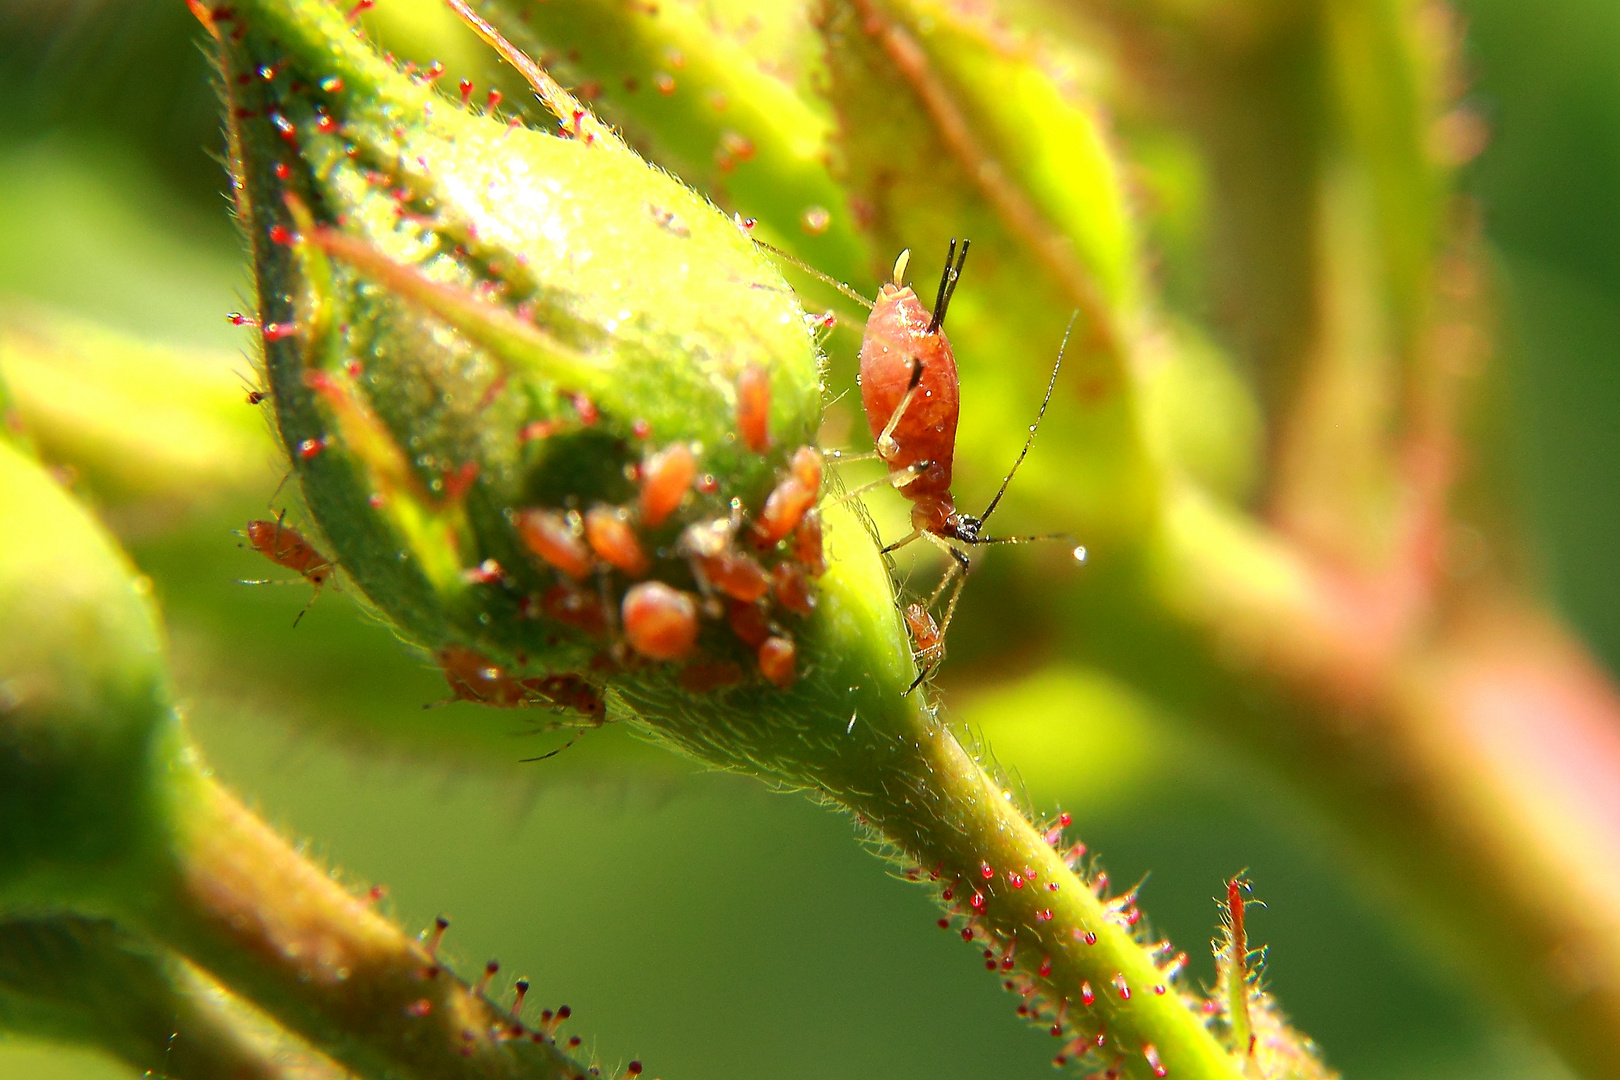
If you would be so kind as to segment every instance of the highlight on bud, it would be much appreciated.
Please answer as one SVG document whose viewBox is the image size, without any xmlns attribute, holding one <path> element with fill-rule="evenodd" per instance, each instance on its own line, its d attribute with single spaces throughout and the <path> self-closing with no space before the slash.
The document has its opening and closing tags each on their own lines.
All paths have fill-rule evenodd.
<svg viewBox="0 0 1620 1080">
<path fill-rule="evenodd" d="M 680 665 L 680 685 L 703 690 L 746 680 L 783 688 L 796 679 L 796 624 L 816 610 L 816 579 L 825 569 L 815 505 L 821 493 L 820 457 L 810 446 L 821 410 L 820 355 L 793 292 L 737 225 L 670 176 L 649 166 L 542 71 L 456 1 L 454 7 L 528 79 L 558 123 L 538 131 L 435 85 L 437 74 L 402 71 L 360 38 L 338 9 L 318 0 L 252 0 L 195 11 L 217 42 L 237 212 L 251 244 L 259 296 L 258 329 L 276 420 L 326 555 L 403 634 L 433 654 L 457 698 L 506 707 L 553 703 L 600 722 L 605 682 L 656 665 Z"/>
</svg>

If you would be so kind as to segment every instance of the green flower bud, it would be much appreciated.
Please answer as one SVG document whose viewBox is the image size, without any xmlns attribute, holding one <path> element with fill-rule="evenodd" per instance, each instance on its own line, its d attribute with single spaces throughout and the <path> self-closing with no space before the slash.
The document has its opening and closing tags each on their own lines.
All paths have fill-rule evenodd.
<svg viewBox="0 0 1620 1080">
<path fill-rule="evenodd" d="M 762 643 L 732 624 L 758 620 L 771 638 L 796 643 L 806 616 L 778 602 L 783 586 L 795 599 L 821 562 L 813 508 L 821 480 L 788 465 L 813 440 L 821 409 L 820 352 L 796 297 L 738 224 L 627 149 L 615 134 L 537 72 L 546 101 L 562 118 L 558 132 L 537 131 L 456 102 L 377 56 L 326 4 L 262 1 L 209 15 L 220 44 L 238 209 L 253 247 L 267 375 L 280 432 L 330 556 L 406 637 L 435 653 L 458 695 L 505 705 L 554 702 L 600 716 L 591 692 L 613 674 L 655 667 L 701 687 L 760 681 Z M 760 527 L 773 492 L 811 482 L 804 501 L 779 533 Z"/>
</svg>

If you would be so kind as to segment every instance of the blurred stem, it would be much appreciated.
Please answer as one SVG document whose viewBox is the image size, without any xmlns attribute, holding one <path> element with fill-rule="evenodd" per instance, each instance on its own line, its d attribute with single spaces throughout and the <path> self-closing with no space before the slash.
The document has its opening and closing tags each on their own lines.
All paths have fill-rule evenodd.
<svg viewBox="0 0 1620 1080">
<path fill-rule="evenodd" d="M 1324 570 L 1266 531 L 1184 489 L 1173 496 L 1154 545 L 1129 569 L 1125 558 L 1093 580 L 1086 600 L 1108 614 L 1112 633 L 1090 643 L 1104 665 L 1186 712 L 1223 723 L 1248 752 L 1278 768 L 1343 827 L 1367 859 L 1414 895 L 1437 933 L 1503 996 L 1515 1001 L 1571 1064 L 1593 1077 L 1620 1073 L 1620 896 L 1620 696 L 1578 644 L 1533 605 L 1485 589 L 1453 603 L 1432 621 L 1414 622 L 1397 581 Z"/>
<path fill-rule="evenodd" d="M 163 948 L 130 936 L 111 922 L 72 916 L 11 921 L 0 925 L 0 1027 L 8 1032 L 96 1046 L 145 1074 L 181 1080 L 340 1080 L 345 1074 L 307 1049 L 288 1045 L 288 1040 L 255 1018 Z"/>
<path fill-rule="evenodd" d="M 455 1080 L 571 1077 L 583 1071 L 545 1040 L 521 1027 L 436 961 L 424 947 L 308 862 L 204 773 L 181 774 L 174 873 L 168 889 L 143 914 L 154 933 L 292 1029 L 362 1076 Z"/>
<path fill-rule="evenodd" d="M 238 358 L 156 345 L 106 328 L 33 309 L 9 307 L 0 312 L 0 375 L 10 387 L 17 418 L 47 460 L 72 466 L 105 499 L 127 504 L 154 503 L 168 509 L 208 510 L 274 480 L 262 421 L 245 401 L 247 386 L 230 368 L 243 365 Z"/>
</svg>

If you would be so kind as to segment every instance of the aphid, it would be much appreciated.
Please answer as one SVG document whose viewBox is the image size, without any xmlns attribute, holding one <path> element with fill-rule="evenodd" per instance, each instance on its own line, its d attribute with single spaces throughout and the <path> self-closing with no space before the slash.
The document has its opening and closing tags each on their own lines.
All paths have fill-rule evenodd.
<svg viewBox="0 0 1620 1080">
<path fill-rule="evenodd" d="M 572 674 L 564 674 L 524 680 L 525 685 L 556 706 L 574 711 L 588 718 L 594 726 L 601 726 L 605 721 L 605 704 L 598 689 L 582 677 Z"/>
<path fill-rule="evenodd" d="M 771 636 L 758 647 L 757 658 L 761 674 L 780 689 L 788 689 L 796 679 L 796 647 L 791 639 L 780 636 Z"/>
<path fill-rule="evenodd" d="M 540 598 L 539 604 L 540 612 L 554 621 L 573 627 L 593 636 L 604 636 L 609 628 L 608 614 L 600 597 L 570 585 L 559 584 L 546 591 Z"/>
<path fill-rule="evenodd" d="M 642 463 L 639 502 L 640 517 L 644 525 L 655 528 L 662 524 L 679 506 L 690 488 L 696 473 L 696 460 L 691 448 L 678 442 L 650 456 Z"/>
<path fill-rule="evenodd" d="M 770 444 L 768 429 L 770 405 L 770 376 L 768 370 L 757 364 L 747 364 L 737 378 L 737 429 L 745 444 L 756 453 L 766 453 Z"/>
<path fill-rule="evenodd" d="M 904 614 L 914 645 L 919 674 L 909 689 L 913 689 L 936 668 L 943 658 L 943 636 L 940 628 L 926 606 L 918 602 L 906 605 Z"/>
<path fill-rule="evenodd" d="M 728 622 L 734 634 L 747 645 L 757 649 L 771 634 L 766 613 L 759 604 L 734 601 L 728 605 Z"/>
<path fill-rule="evenodd" d="M 822 471 L 822 457 L 814 447 L 805 446 L 798 449 L 791 460 L 789 473 L 769 494 L 753 529 L 755 543 L 762 550 L 774 545 L 796 529 L 819 499 Z"/>
<path fill-rule="evenodd" d="M 532 703 L 534 696 L 532 688 L 474 650 L 462 646 L 452 645 L 438 651 L 434 657 L 445 677 L 456 700 L 475 702 L 501 708 L 516 708 Z"/>
<path fill-rule="evenodd" d="M 586 513 L 584 520 L 586 540 L 597 557 L 633 577 L 643 577 L 650 567 L 650 563 L 630 523 L 628 514 L 621 509 L 600 505 L 594 507 Z"/>
<path fill-rule="evenodd" d="M 590 574 L 593 563 L 590 549 L 579 535 L 574 523 L 569 516 L 559 512 L 540 508 L 527 508 L 515 512 L 513 521 L 525 545 L 541 560 L 576 580 L 582 580 Z"/>
<path fill-rule="evenodd" d="M 334 571 L 332 563 L 298 532 L 283 523 L 284 513 L 275 521 L 255 520 L 248 523 L 245 533 L 250 547 L 275 563 L 299 574 L 315 588 L 309 601 L 292 622 L 295 627 L 318 596 L 322 587 L 332 578 Z M 290 584 L 288 582 L 271 579 L 242 580 L 241 584 Z"/>
<path fill-rule="evenodd" d="M 691 652 L 696 643 L 699 629 L 696 600 L 693 596 L 659 581 L 640 582 L 627 590 L 622 603 L 622 619 L 626 640 L 634 650 L 649 659 L 664 661 L 682 659 Z"/>
<path fill-rule="evenodd" d="M 912 532 L 884 548 L 889 553 L 920 538 L 934 543 L 952 558 L 950 568 L 924 607 L 931 607 L 954 582 L 937 637 L 942 640 L 951 620 L 970 562 L 963 546 L 1027 542 L 1065 535 L 992 537 L 982 531 L 1030 449 L 1053 392 L 1064 352 L 1061 346 L 1043 401 L 1021 452 L 984 512 L 976 516 L 959 512 L 950 489 L 960 400 L 957 367 L 943 325 L 970 244 L 964 240 L 959 251 L 952 239 L 932 311 L 924 309 L 912 289 L 901 284 L 909 252 L 898 259 L 892 281 L 883 286 L 866 325 L 860 350 L 860 382 L 863 405 L 878 455 L 890 471 L 888 479 L 912 504 Z"/>
<path fill-rule="evenodd" d="M 772 569 L 772 587 L 778 602 L 789 611 L 802 616 L 811 615 L 815 605 L 815 597 L 805 570 L 795 563 L 784 560 Z"/>
<path fill-rule="evenodd" d="M 725 519 L 692 524 L 682 534 L 679 547 L 690 558 L 694 573 L 705 587 L 706 593 L 710 588 L 733 600 L 749 603 L 762 599 L 770 590 L 770 577 L 757 561 L 733 545 L 733 524 Z"/>
<path fill-rule="evenodd" d="M 517 708 L 534 706 L 546 703 L 576 712 L 586 717 L 594 727 L 605 722 L 605 705 L 599 691 L 579 675 L 567 674 L 520 679 L 472 649 L 453 644 L 434 654 L 456 700 L 467 701 L 499 708 Z M 553 756 L 573 743 L 568 744 L 540 758 L 526 759 L 531 761 Z"/>
<path fill-rule="evenodd" d="M 824 555 L 822 526 L 819 514 L 815 509 L 807 511 L 794 531 L 794 554 L 809 575 L 819 577 L 826 572 L 826 564 Z"/>
<path fill-rule="evenodd" d="M 569 709 L 586 717 L 590 722 L 590 727 L 600 727 L 605 721 L 605 704 L 598 690 L 586 680 L 575 674 L 562 674 L 522 680 L 522 685 L 535 695 L 562 709 Z M 564 752 L 577 742 L 585 729 L 580 728 L 561 746 L 538 756 L 519 759 L 523 764 L 547 760 Z"/>
</svg>

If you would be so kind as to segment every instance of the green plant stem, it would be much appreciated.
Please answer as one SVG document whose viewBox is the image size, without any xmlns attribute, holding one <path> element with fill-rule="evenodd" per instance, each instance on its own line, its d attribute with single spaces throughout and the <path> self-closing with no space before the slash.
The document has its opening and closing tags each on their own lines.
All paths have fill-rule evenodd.
<svg viewBox="0 0 1620 1080">
<path fill-rule="evenodd" d="M 133 937 L 109 921 L 71 917 L 14 920 L 0 925 L 0 1027 L 11 1033 L 96 1046 L 147 1075 L 175 1080 L 341 1080 L 345 1074 L 304 1047 L 296 1047 L 255 1018 L 163 948 Z"/>
<path fill-rule="evenodd" d="M 362 1075 L 423 1080 L 558 1079 L 584 1072 L 549 1042 L 524 1029 L 436 961 L 423 946 L 319 871 L 205 774 L 180 775 L 173 876 L 141 915 L 154 933 L 305 1038 Z"/>
<path fill-rule="evenodd" d="M 1011 954 L 1018 974 L 1062 1017 L 1060 1052 L 1076 1037 L 1108 1036 L 1102 1060 L 1118 1063 L 1126 1078 L 1154 1077 L 1146 1050 L 1150 1045 L 1169 1075 L 1194 1080 L 1240 1077 L 1241 1069 L 1135 938 L 1123 915 L 1129 899 L 1110 905 L 1068 867 L 1010 794 L 976 762 L 918 694 L 902 695 L 915 670 L 905 652 L 889 652 L 897 619 L 885 566 L 850 509 L 824 505 L 830 566 L 821 584 L 818 623 L 842 645 L 836 652 L 813 640 L 803 643 L 820 665 L 790 690 L 754 700 L 733 698 L 687 714 L 668 708 L 669 696 L 652 680 L 625 684 L 623 698 L 658 735 L 711 764 L 751 773 L 843 805 L 897 850 L 911 869 L 952 889 L 951 906 L 972 927 L 975 945 Z M 1085 1005 L 1083 985 L 1089 983 L 1095 1003 Z"/>
<path fill-rule="evenodd" d="M 1501 996 L 1514 1002 L 1570 1064 L 1592 1078 L 1620 1075 L 1620 897 L 1620 694 L 1578 643 L 1536 606 L 1503 591 L 1478 591 L 1417 622 L 1393 616 L 1378 581 L 1328 574 L 1271 534 L 1183 489 L 1172 500 L 1149 551 L 1118 556 L 1066 599 L 1095 609 L 1076 622 L 1107 618 L 1111 634 L 1090 638 L 1078 651 L 1183 713 L 1205 718 L 1254 757 L 1277 769 L 1344 831 L 1366 863 L 1381 871 L 1440 941 Z"/>
</svg>

